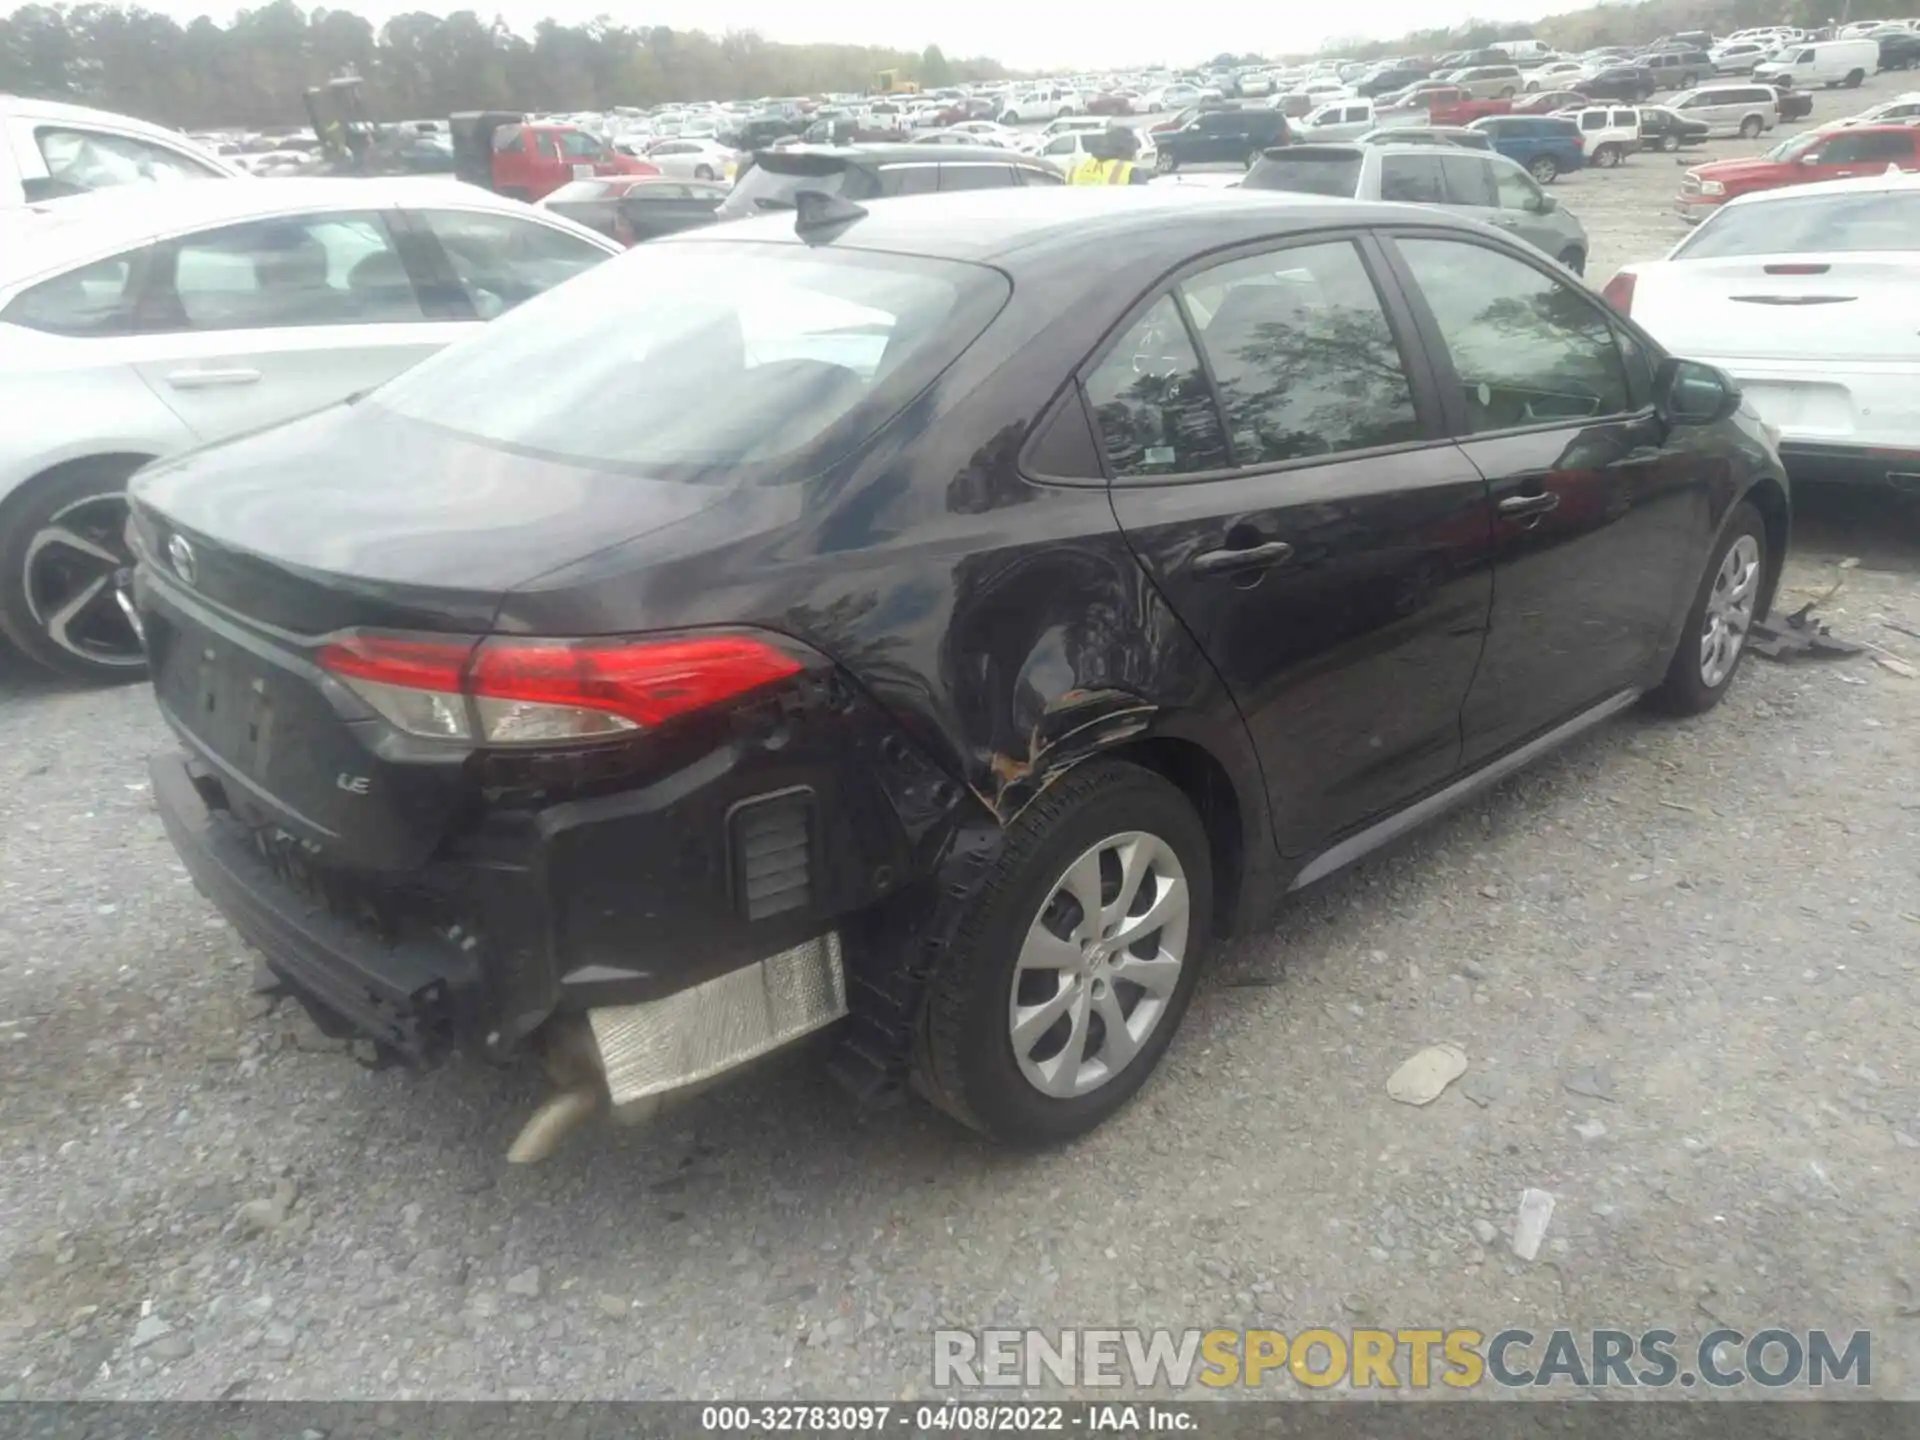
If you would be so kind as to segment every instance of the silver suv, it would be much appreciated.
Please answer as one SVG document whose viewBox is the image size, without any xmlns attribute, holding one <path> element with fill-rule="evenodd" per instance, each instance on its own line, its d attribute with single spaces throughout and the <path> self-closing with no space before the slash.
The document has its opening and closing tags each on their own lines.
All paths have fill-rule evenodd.
<svg viewBox="0 0 1920 1440">
<path fill-rule="evenodd" d="M 1512 98 L 1519 93 L 1524 84 L 1524 76 L 1518 67 L 1510 64 L 1475 66 L 1456 72 L 1452 82 L 1476 99 Z"/>
<path fill-rule="evenodd" d="M 1457 211 L 1517 235 L 1576 273 L 1582 273 L 1591 247 L 1583 226 L 1516 163 L 1502 156 L 1437 145 L 1299 144 L 1266 151 L 1240 184 L 1243 190 L 1271 190 L 1438 206 Z"/>
</svg>

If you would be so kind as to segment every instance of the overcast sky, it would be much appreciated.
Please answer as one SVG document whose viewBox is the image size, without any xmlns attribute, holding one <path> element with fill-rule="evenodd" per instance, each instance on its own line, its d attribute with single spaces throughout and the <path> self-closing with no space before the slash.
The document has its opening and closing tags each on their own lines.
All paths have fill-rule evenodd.
<svg viewBox="0 0 1920 1440">
<path fill-rule="evenodd" d="M 786 0 L 652 0 L 630 8 L 602 0 L 486 0 L 409 3 L 399 0 L 341 0 L 378 25 L 404 11 L 474 9 L 486 19 L 497 12 L 516 30 L 528 31 L 543 16 L 578 24 L 606 12 L 640 23 L 706 30 L 752 29 L 780 41 L 863 43 L 917 49 L 934 42 L 952 56 L 988 54 L 1018 68 L 1098 68 L 1155 63 L 1191 64 L 1223 51 L 1273 53 L 1313 50 L 1328 40 L 1364 36 L 1388 38 L 1455 19 L 1528 20 L 1556 10 L 1578 8 L 1587 0 L 1460 0 L 1459 9 L 1412 0 L 1336 0 L 1332 3 L 1247 4 L 1244 0 L 1186 0 L 1167 6 L 1088 5 L 1029 0 L 828 0 L 817 5 Z M 225 23 L 233 6 L 181 0 L 146 0 L 152 7 L 186 19 L 204 12 Z M 1095 28 L 1101 15 L 1113 16 L 1110 26 Z"/>
</svg>

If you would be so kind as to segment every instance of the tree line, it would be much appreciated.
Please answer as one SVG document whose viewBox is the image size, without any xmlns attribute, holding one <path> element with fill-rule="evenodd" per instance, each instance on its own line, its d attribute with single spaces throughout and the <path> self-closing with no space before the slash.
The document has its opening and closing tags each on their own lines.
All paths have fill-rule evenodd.
<svg viewBox="0 0 1920 1440">
<path fill-rule="evenodd" d="M 1598 47 L 1644 44 L 1675 33 L 1701 29 L 1718 36 L 1746 28 L 1778 24 L 1813 29 L 1844 21 L 1902 17 L 1914 11 L 1914 0 L 1635 0 L 1635 4 L 1608 0 L 1588 8 L 1559 14 L 1527 26 L 1473 21 L 1459 26 L 1418 31 L 1393 41 L 1355 40 L 1330 44 L 1325 51 L 1363 60 L 1389 54 L 1433 54 L 1486 47 L 1505 39 L 1537 38 L 1570 54 Z"/>
<path fill-rule="evenodd" d="M 275 0 L 261 8 L 242 10 L 225 26 L 203 16 L 185 25 L 140 7 L 98 3 L 25 5 L 0 20 L 0 91 L 93 105 L 184 128 L 239 127 L 258 129 L 305 124 L 303 90 L 349 68 L 364 78 L 363 100 L 370 117 L 388 120 L 441 117 L 458 110 L 491 108 L 585 111 L 698 99 L 722 100 L 866 90 L 883 69 L 932 85 L 999 78 L 1007 72 L 990 58 L 948 60 L 936 45 L 917 53 L 870 46 L 776 44 L 751 31 L 722 34 L 620 24 L 604 16 L 580 27 L 543 20 L 526 36 L 472 11 L 400 14 L 379 28 L 349 10 L 316 8 L 309 13 L 291 0 Z"/>
</svg>

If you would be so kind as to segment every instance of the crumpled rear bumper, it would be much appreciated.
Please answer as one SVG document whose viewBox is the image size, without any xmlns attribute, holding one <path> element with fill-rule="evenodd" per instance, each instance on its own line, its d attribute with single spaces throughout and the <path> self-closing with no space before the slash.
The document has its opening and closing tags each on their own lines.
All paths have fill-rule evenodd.
<svg viewBox="0 0 1920 1440">
<path fill-rule="evenodd" d="M 416 1064 L 437 1058 L 480 1023 L 481 978 L 476 960 L 453 939 L 419 934 L 381 943 L 365 929 L 291 886 L 245 828 L 213 808 L 197 788 L 193 761 L 178 752 L 155 756 L 148 762 L 155 800 L 167 832 L 196 885 L 264 957 L 271 971 L 321 1016 L 332 1017 Z"/>
</svg>

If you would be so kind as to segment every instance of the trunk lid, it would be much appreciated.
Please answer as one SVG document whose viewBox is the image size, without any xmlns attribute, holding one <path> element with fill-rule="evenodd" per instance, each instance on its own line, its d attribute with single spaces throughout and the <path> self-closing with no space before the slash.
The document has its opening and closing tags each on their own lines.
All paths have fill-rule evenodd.
<svg viewBox="0 0 1920 1440">
<path fill-rule="evenodd" d="M 184 457 L 142 474 L 133 486 L 132 534 L 142 564 L 135 586 L 157 699 L 167 718 L 277 865 L 410 872 L 429 859 L 467 795 L 464 745 L 416 740 L 397 732 L 315 662 L 325 637 L 350 628 L 483 635 L 513 585 L 622 540 L 679 522 L 726 499 L 725 487 L 657 481 L 504 452 L 368 406 L 344 406 Z"/>
<path fill-rule="evenodd" d="M 1911 361 L 1920 329 L 1920 261 L 1892 253 L 1748 256 L 1680 261 L 1640 267 L 1632 312 L 1674 354 L 1720 360 L 1802 357 L 1823 361 Z"/>
</svg>

